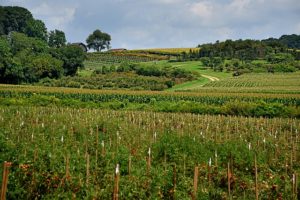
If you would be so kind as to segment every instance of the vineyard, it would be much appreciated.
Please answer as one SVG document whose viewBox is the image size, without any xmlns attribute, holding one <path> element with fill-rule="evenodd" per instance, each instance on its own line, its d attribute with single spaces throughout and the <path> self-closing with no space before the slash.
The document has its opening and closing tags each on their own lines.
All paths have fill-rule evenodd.
<svg viewBox="0 0 300 200">
<path fill-rule="evenodd" d="M 300 150 L 299 132 L 300 126 L 300 114 L 299 73 L 268 75 L 244 75 L 237 78 L 225 78 L 218 82 L 212 82 L 195 91 L 174 92 L 115 90 L 101 90 L 78 88 L 46 87 L 22 85 L 0 85 L 0 163 L 4 163 L 0 170 L 0 179 L 2 183 L 1 195 L 9 199 L 178 199 L 289 199 L 296 200 L 299 196 Z"/>
<path fill-rule="evenodd" d="M 126 51 L 122 52 L 114 52 L 94 53 L 88 53 L 87 56 L 87 63 L 90 65 L 97 63 L 97 64 L 106 65 L 117 65 L 125 62 L 130 63 L 147 62 L 152 61 L 165 60 L 170 59 L 166 56 L 162 55 L 158 55 L 146 53 L 137 53 Z"/>
<path fill-rule="evenodd" d="M 0 156 L 1 162 L 8 160 L 12 162 L 9 168 L 10 173 L 7 191 L 7 199 L 52 199 L 56 197 L 65 198 L 110 199 L 117 194 L 119 199 L 206 199 L 255 199 L 256 194 L 261 199 L 296 199 L 298 180 L 298 175 L 300 171 L 299 158 L 299 133 L 300 121 L 293 119 L 272 119 L 216 116 L 183 114 L 169 114 L 146 112 L 114 111 L 91 109 L 75 109 L 52 107 L 0 107 L 1 142 L 2 150 Z"/>
<path fill-rule="evenodd" d="M 281 87 L 286 89 L 293 88 L 300 88 L 300 73 L 296 72 L 298 73 L 282 74 L 267 74 L 263 73 L 259 74 L 246 74 L 242 76 L 236 77 L 228 78 L 222 81 L 215 82 L 211 82 L 205 85 L 207 87 L 247 87 L 255 87 L 259 88 L 264 87 Z"/>
</svg>

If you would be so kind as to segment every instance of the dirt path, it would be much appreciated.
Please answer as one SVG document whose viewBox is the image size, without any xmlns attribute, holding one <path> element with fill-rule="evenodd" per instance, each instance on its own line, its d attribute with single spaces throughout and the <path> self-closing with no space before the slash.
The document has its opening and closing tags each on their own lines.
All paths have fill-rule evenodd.
<svg viewBox="0 0 300 200">
<path fill-rule="evenodd" d="M 202 77 L 209 79 L 209 80 L 214 82 L 215 81 L 219 81 L 220 79 L 216 77 L 205 75 L 201 74 Z"/>
</svg>

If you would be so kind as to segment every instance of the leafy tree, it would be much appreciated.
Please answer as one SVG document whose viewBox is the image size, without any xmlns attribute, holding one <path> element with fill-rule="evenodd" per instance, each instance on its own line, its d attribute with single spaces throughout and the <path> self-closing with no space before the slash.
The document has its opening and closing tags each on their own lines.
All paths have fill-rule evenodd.
<svg viewBox="0 0 300 200">
<path fill-rule="evenodd" d="M 287 53 L 279 53 L 277 54 L 271 54 L 267 56 L 268 63 L 269 62 L 273 64 L 280 63 L 288 63 L 294 61 L 294 57 L 291 54 Z"/>
<path fill-rule="evenodd" d="M 47 44 L 46 42 L 36 38 L 27 37 L 25 34 L 14 32 L 13 31 L 10 37 L 11 39 L 11 43 L 12 53 L 15 54 L 19 51 L 26 49 L 28 49 L 33 52 L 36 53 L 43 53 L 47 51 Z"/>
<path fill-rule="evenodd" d="M 64 75 L 69 76 L 74 76 L 77 72 L 78 68 L 82 68 L 84 67 L 83 62 L 85 59 L 85 53 L 82 49 L 81 47 L 74 45 L 68 45 L 57 49 L 52 50 L 51 53 L 53 56 L 54 57 L 58 59 L 63 61 L 63 63 Z"/>
<path fill-rule="evenodd" d="M 33 17 L 30 11 L 29 12 L 26 8 L 18 7 L 14 7 L 8 6 L 6 7 L 0 6 L 0 35 L 8 35 L 10 32 L 15 31 L 24 33 L 27 25 L 27 21 L 33 19 Z"/>
<path fill-rule="evenodd" d="M 65 46 L 66 42 L 66 40 L 65 33 L 63 31 L 57 30 L 53 30 L 55 31 L 50 31 L 49 35 L 49 39 L 48 43 L 50 47 L 53 47 L 58 48 L 64 46 Z"/>
<path fill-rule="evenodd" d="M 30 71 L 31 71 L 35 78 L 34 82 L 35 81 L 39 81 L 37 80 L 48 77 L 51 78 L 58 78 L 62 76 L 63 74 L 63 69 L 62 67 L 63 63 L 62 61 L 52 57 L 48 54 L 42 54 L 33 58 L 31 65 Z"/>
<path fill-rule="evenodd" d="M 44 23 L 40 20 L 31 19 L 27 21 L 25 29 L 25 33 L 30 37 L 33 37 L 38 38 L 44 41 L 47 41 L 47 37 L 48 37 L 47 33 L 47 29 Z"/>
<path fill-rule="evenodd" d="M 0 37 L 0 77 L 2 81 L 4 79 L 4 75 L 7 67 L 9 66 L 11 62 L 11 58 L 12 54 L 11 53 L 11 49 L 9 45 L 9 43 L 6 37 Z"/>
<path fill-rule="evenodd" d="M 96 50 L 98 52 L 106 48 L 107 49 L 111 48 L 110 47 L 111 36 L 109 34 L 102 32 L 98 29 L 91 34 L 90 34 L 86 40 L 88 48 Z"/>
</svg>

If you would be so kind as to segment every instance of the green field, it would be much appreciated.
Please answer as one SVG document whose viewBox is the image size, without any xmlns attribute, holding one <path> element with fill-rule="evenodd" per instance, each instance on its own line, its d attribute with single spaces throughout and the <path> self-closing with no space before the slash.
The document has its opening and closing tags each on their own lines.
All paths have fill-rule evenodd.
<svg viewBox="0 0 300 200">
<path fill-rule="evenodd" d="M 129 83 L 141 85 L 148 81 L 151 86 L 156 79 L 162 80 L 166 77 L 139 76 L 132 71 L 112 72 L 105 74 L 94 74 L 98 70 L 113 66 L 120 67 L 124 64 L 118 56 L 114 62 L 91 60 L 85 61 L 85 69 L 79 71 L 76 77 L 65 77 L 55 81 L 59 84 L 65 82 L 71 88 L 0 84 L 0 162 L 10 161 L 7 193 L 7 199 L 110 199 L 117 193 L 121 199 L 254 199 L 257 193 L 260 199 L 297 199 L 299 185 L 300 159 L 299 131 L 300 127 L 300 73 L 246 73 L 234 78 L 231 72 L 218 72 L 206 67 L 199 61 L 178 62 L 160 61 L 143 62 L 127 55 L 124 59 L 128 59 L 142 67 L 172 72 L 175 68 L 189 70 L 197 79 L 178 84 L 164 91 L 117 89 L 111 85 L 123 84 L 127 87 Z M 106 83 L 111 87 L 104 88 L 96 83 Z M 93 89 L 87 89 L 89 82 L 93 82 Z M 0 179 L 2 180 L 3 168 L 0 169 Z M 74 84 L 77 79 L 80 84 Z"/>
<path fill-rule="evenodd" d="M 58 107 L 20 106 L 0 106 L 0 139 L 2 152 L 0 156 L 1 162 L 8 159 L 11 163 L 7 199 L 54 199 L 59 198 L 72 199 L 110 199 L 113 193 L 116 182 L 115 176 L 116 164 L 120 167 L 117 174 L 119 178 L 119 199 L 189 199 L 193 196 L 198 199 L 216 199 L 231 198 L 254 199 L 256 189 L 261 199 L 275 198 L 291 199 L 295 197 L 292 177 L 300 171 L 298 136 L 300 124 L 299 120 L 274 118 L 274 119 L 217 116 L 202 115 L 123 111 L 117 111 L 93 109 L 74 109 Z M 194 172 L 196 168 L 198 175 L 197 193 L 194 190 Z M 255 166 L 255 155 L 257 162 Z"/>
</svg>

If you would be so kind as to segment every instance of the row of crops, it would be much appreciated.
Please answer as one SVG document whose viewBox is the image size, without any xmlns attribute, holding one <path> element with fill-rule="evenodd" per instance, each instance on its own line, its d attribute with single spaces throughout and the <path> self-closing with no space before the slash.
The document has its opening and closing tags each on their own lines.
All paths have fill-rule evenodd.
<svg viewBox="0 0 300 200">
<path fill-rule="evenodd" d="M 296 119 L 231 117 L 202 115 L 157 113 L 149 112 L 123 111 L 115 111 L 92 109 L 75 109 L 56 107 L 8 107 L 0 106 L 0 141 L 1 147 L 0 162 L 9 161 L 9 172 L 6 194 L 7 199 L 124 199 L 293 199 L 299 198 L 300 148 L 299 132 L 300 121 Z M 0 167 L 0 177 L 4 173 Z"/>
<path fill-rule="evenodd" d="M 296 72 L 297 73 L 283 74 L 269 74 L 263 73 L 259 74 L 246 74 L 242 76 L 229 78 L 219 81 L 211 82 L 205 85 L 205 87 L 230 87 L 234 88 L 245 87 L 257 87 L 255 88 L 264 87 L 270 87 L 270 89 L 278 87 L 289 89 L 290 88 L 294 88 L 292 89 L 298 88 L 299 91 L 300 85 L 300 73 Z"/>
<path fill-rule="evenodd" d="M 145 53 L 133 53 L 128 52 L 124 51 L 126 52 L 114 52 L 94 53 L 88 53 L 87 56 L 87 61 L 92 62 L 100 63 L 104 65 L 111 65 L 118 64 L 126 62 L 126 63 L 130 63 L 145 62 L 161 60 L 166 60 L 169 58 L 166 56 L 157 55 Z"/>
<path fill-rule="evenodd" d="M 300 105 L 300 94 L 279 94 L 247 93 L 240 93 L 218 92 L 206 90 L 204 93 L 180 92 L 173 93 L 169 92 L 143 91 L 108 90 L 95 90 L 83 89 L 61 88 L 48 87 L 26 86 L 0 85 L 0 97 L 8 98 L 13 97 L 29 97 L 35 94 L 41 94 L 61 98 L 78 99 L 84 101 L 107 102 L 114 100 L 122 101 L 126 100 L 130 102 L 141 103 L 148 103 L 152 100 L 159 101 L 169 101 L 173 102 L 186 101 L 196 102 L 200 103 L 221 105 L 230 101 L 237 100 L 247 102 L 254 102 L 263 101 L 267 103 L 280 103 L 285 105 L 298 106 Z"/>
</svg>

